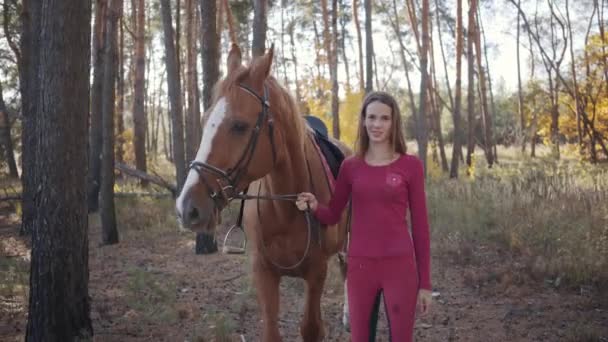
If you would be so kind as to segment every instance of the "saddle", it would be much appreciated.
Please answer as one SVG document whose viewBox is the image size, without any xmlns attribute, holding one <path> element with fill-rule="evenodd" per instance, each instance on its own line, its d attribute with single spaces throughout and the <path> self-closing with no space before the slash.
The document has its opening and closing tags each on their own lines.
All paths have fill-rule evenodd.
<svg viewBox="0 0 608 342">
<path fill-rule="evenodd" d="M 335 144 L 331 142 L 327 134 L 327 128 L 323 122 L 319 118 L 309 115 L 304 117 L 312 129 L 314 133 L 313 135 L 315 142 L 319 148 L 321 154 L 328 166 L 335 180 L 338 176 L 339 171 L 341 164 L 345 157 L 341 150 Z"/>
</svg>

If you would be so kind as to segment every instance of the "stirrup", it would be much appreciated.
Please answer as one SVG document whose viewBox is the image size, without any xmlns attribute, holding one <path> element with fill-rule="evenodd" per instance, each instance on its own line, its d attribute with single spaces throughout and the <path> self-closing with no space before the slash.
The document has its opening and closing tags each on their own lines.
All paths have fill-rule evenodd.
<svg viewBox="0 0 608 342">
<path fill-rule="evenodd" d="M 244 229 L 241 226 L 237 225 L 233 225 L 228 231 L 225 236 L 223 243 L 222 252 L 225 254 L 244 254 L 245 252 L 247 241 L 246 242 L 246 237 L 244 233 Z M 243 233 L 243 241 L 241 245 L 242 246 L 238 246 L 232 245 L 227 244 L 229 236 L 235 228 L 239 228 Z"/>
</svg>

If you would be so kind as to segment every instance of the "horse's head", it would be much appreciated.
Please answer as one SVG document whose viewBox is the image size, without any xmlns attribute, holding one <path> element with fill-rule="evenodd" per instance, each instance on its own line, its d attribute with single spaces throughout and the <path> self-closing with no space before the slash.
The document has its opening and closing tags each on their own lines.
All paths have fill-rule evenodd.
<svg viewBox="0 0 608 342">
<path fill-rule="evenodd" d="M 194 231 L 212 231 L 222 209 L 254 180 L 258 179 L 269 173 L 277 159 L 277 148 L 282 142 L 281 134 L 276 132 L 273 114 L 277 104 L 269 105 L 276 91 L 270 88 L 267 81 L 273 57 L 273 47 L 268 53 L 253 60 L 249 67 L 243 67 L 241 60 L 241 53 L 237 45 L 233 45 L 227 59 L 227 77 L 216 86 L 213 104 L 203 116 L 203 130 L 201 142 L 195 159 L 191 164 L 187 178 L 176 203 L 177 214 L 183 226 Z"/>
</svg>

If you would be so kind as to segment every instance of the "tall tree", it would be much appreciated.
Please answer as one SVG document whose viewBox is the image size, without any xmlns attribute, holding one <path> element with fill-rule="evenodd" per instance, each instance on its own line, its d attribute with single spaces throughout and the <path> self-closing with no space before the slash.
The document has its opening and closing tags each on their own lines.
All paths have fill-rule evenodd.
<svg viewBox="0 0 608 342">
<path fill-rule="evenodd" d="M 24 235 L 32 233 L 36 212 L 36 195 L 37 189 L 36 181 L 38 170 L 35 166 L 38 141 L 35 137 L 37 124 L 36 115 L 36 103 L 33 98 L 37 93 L 39 85 L 36 81 L 38 70 L 39 49 L 35 47 L 39 39 L 38 35 L 40 22 L 40 4 L 23 3 L 21 18 L 22 28 L 20 41 L 21 65 L 19 74 L 21 100 L 23 117 L 22 128 L 22 197 L 22 209 L 20 234 Z"/>
<path fill-rule="evenodd" d="M 11 133 L 11 123 L 8 111 L 4 101 L 2 84 L 0 81 L 0 146 L 3 146 L 7 163 L 8 163 L 10 177 L 15 178 L 19 178 L 17 167 L 15 160 L 12 140 Z"/>
<path fill-rule="evenodd" d="M 396 0 L 393 0 L 393 11 L 394 21 L 389 17 L 390 22 L 400 47 L 399 51 L 401 60 L 407 83 L 407 90 L 409 102 L 410 109 L 416 128 L 418 118 L 415 99 L 412 87 L 409 73 L 410 63 L 407 61 L 406 54 L 407 49 L 402 37 L 401 32 L 401 28 L 400 24 L 399 17 Z"/>
<path fill-rule="evenodd" d="M 93 44 L 93 83 L 91 93 L 90 124 L 89 133 L 89 156 L 87 198 L 89 212 L 96 212 L 99 207 L 99 191 L 101 183 L 101 176 L 102 134 L 102 90 L 104 66 L 105 23 L 104 19 L 107 6 L 107 0 L 95 0 L 95 10 Z"/>
<path fill-rule="evenodd" d="M 373 77 L 374 73 L 373 66 L 373 59 L 374 51 L 373 47 L 372 28 L 372 7 L 371 0 L 364 0 L 365 14 L 365 24 L 366 46 L 366 75 L 365 90 L 366 94 L 371 92 L 373 89 Z"/>
<path fill-rule="evenodd" d="M 331 103 L 333 123 L 333 135 L 336 139 L 340 139 L 340 132 L 339 102 L 338 66 L 338 59 L 337 55 L 338 47 L 338 40 L 337 21 L 339 13 L 338 12 L 337 0 L 332 0 L 332 35 L 331 42 L 332 42 L 330 58 L 330 75 L 332 86 L 332 98 Z"/>
<path fill-rule="evenodd" d="M 565 2 L 566 19 L 566 23 L 568 30 L 568 35 L 570 39 L 569 49 L 571 62 L 571 75 L 573 83 L 574 91 L 575 110 L 577 129 L 577 142 L 579 146 L 579 150 L 582 150 L 583 142 L 582 138 L 581 119 L 580 111 L 582 106 L 581 101 L 578 81 L 576 71 L 575 65 L 576 61 L 574 54 L 574 48 L 572 27 L 571 23 L 570 14 L 569 1 L 567 0 Z"/>
<path fill-rule="evenodd" d="M 114 120 L 115 98 L 115 78 L 118 60 L 117 55 L 117 27 L 118 19 L 122 6 L 122 0 L 108 0 L 108 9 L 106 13 L 106 33 L 104 61 L 104 76 L 102 89 L 102 120 L 103 140 L 101 174 L 100 203 L 100 211 L 102 227 L 102 244 L 106 245 L 118 243 L 118 232 L 117 228 L 114 201 L 114 185 L 115 181 L 114 172 L 115 161 L 114 140 Z"/>
<path fill-rule="evenodd" d="M 180 77 L 177 62 L 177 53 L 175 48 L 174 33 L 171 16 L 170 0 L 161 0 L 161 11 L 164 34 L 165 56 L 171 115 L 172 129 L 173 157 L 176 170 L 176 180 L 177 188 L 181 189 L 185 180 L 186 172 L 184 144 L 183 119 L 182 107 Z"/>
<path fill-rule="evenodd" d="M 201 11 L 202 48 L 203 86 L 203 102 L 204 110 L 207 111 L 211 106 L 213 87 L 219 79 L 219 34 L 217 30 L 216 16 L 217 12 L 216 1 L 206 1 L 202 0 L 200 5 Z M 198 233 L 196 239 L 195 253 L 200 254 L 209 254 L 217 251 L 217 243 L 214 235 L 203 233 Z M 229 19 L 229 27 L 232 43 L 236 43 L 236 33 L 231 19 Z M 228 0 L 224 1 L 227 18 L 232 18 L 230 7 L 228 7 Z"/>
<path fill-rule="evenodd" d="M 475 144 L 475 135 L 476 121 L 474 113 L 475 113 L 475 105 L 474 96 L 475 92 L 474 63 L 474 51 L 473 49 L 475 37 L 475 29 L 476 25 L 475 20 L 476 11 L 473 3 L 477 0 L 471 0 L 469 5 L 468 18 L 467 45 L 467 62 L 468 82 L 467 105 L 467 111 L 468 137 L 466 162 L 468 167 L 467 175 L 472 165 L 472 156 L 474 152 Z"/>
<path fill-rule="evenodd" d="M 86 192 L 87 178 L 87 113 L 89 109 L 89 85 L 91 30 L 91 1 L 42 0 L 24 2 L 24 10 L 27 14 L 29 27 L 27 48 L 24 52 L 31 63 L 36 66 L 36 73 L 28 73 L 28 84 L 37 83 L 45 86 L 33 88 L 28 99 L 35 102 L 33 116 L 37 121 L 33 139 L 40 139 L 36 144 L 37 153 L 33 165 L 37 170 L 45 170 L 35 176 L 34 185 L 37 192 L 35 217 L 32 223 L 32 243 L 29 304 L 26 341 L 60 341 L 91 340 L 93 333 L 90 315 L 90 301 L 88 291 L 88 233 Z"/>
<path fill-rule="evenodd" d="M 478 21 L 477 0 L 471 0 L 470 5 L 475 11 L 475 24 L 474 35 L 475 55 L 476 59 L 480 90 L 481 94 L 480 98 L 482 107 L 482 118 L 484 142 L 484 150 L 489 169 L 493 166 L 494 161 L 493 154 L 492 119 L 492 116 L 489 110 L 487 95 L 487 84 L 486 71 L 482 63 L 482 52 L 480 27 Z"/>
<path fill-rule="evenodd" d="M 427 104 L 427 96 L 429 77 L 427 69 L 428 67 L 428 58 L 430 38 L 429 35 L 429 0 L 422 0 L 422 29 L 420 57 L 421 80 L 420 81 L 419 112 L 420 114 L 417 128 L 419 139 L 418 153 L 423 163 L 426 175 L 427 163 L 427 146 L 428 142 L 427 133 L 427 122 L 426 118 Z"/>
<path fill-rule="evenodd" d="M 134 82 L 133 105 L 134 147 L 136 168 L 143 172 L 147 172 L 146 149 L 146 131 L 147 123 L 144 103 L 145 93 L 145 78 L 146 62 L 145 39 L 145 0 L 137 0 L 137 7 L 133 9 L 136 13 L 135 56 L 134 54 L 135 64 L 135 75 Z M 147 185 L 146 181 L 142 180 L 140 184 Z"/>
<path fill-rule="evenodd" d="M 338 139 L 340 135 L 339 122 L 339 103 L 338 92 L 337 69 L 337 5 L 337 0 L 332 0 L 331 21 L 331 31 L 330 29 L 328 8 L 327 7 L 327 0 L 322 0 L 321 2 L 323 22 L 324 23 L 323 30 L 324 43 L 330 74 L 330 81 L 332 85 L 331 112 L 333 125 L 333 136 Z"/>
<path fill-rule="evenodd" d="M 353 0 L 353 16 L 356 34 L 357 34 L 358 57 L 359 83 L 359 92 L 363 92 L 365 88 L 363 61 L 363 56 L 362 39 L 360 23 L 358 14 L 359 10 L 358 8 L 359 6 L 357 0 Z"/>
<path fill-rule="evenodd" d="M 268 5 L 267 0 L 253 0 L 254 8 L 253 31 L 252 52 L 252 56 L 254 57 L 263 55 L 265 51 L 265 47 L 267 28 L 267 9 Z"/>
<path fill-rule="evenodd" d="M 461 122 L 462 92 L 461 77 L 462 79 L 462 61 L 464 37 L 463 34 L 462 0 L 457 0 L 457 11 L 456 34 L 456 70 L 455 93 L 453 116 L 454 134 L 453 140 L 454 138 L 450 172 L 450 178 L 458 178 L 458 173 L 459 155 L 461 150 L 462 142 Z"/>
<path fill-rule="evenodd" d="M 521 148 L 523 153 L 525 152 L 526 140 L 526 131 L 525 126 L 524 107 L 523 94 L 521 72 L 520 40 L 521 34 L 521 17 L 518 11 L 517 16 L 516 43 L 516 58 L 517 66 L 518 88 L 518 112 L 520 120 L 521 141 L 522 145 Z M 517 7 L 521 6 L 521 0 L 518 0 Z"/>
<path fill-rule="evenodd" d="M 201 136 L 200 123 L 200 108 L 198 84 L 197 80 L 196 37 L 196 28 L 194 0 L 186 0 L 186 66 L 187 70 L 186 75 L 187 101 L 186 130 L 185 128 L 186 138 L 186 160 L 190 161 L 194 159 Z"/>
<path fill-rule="evenodd" d="M 124 161 L 124 140 L 123 135 L 125 128 L 124 123 L 125 101 L 125 90 L 124 67 L 125 56 L 124 51 L 125 40 L 124 31 L 124 3 L 120 8 L 118 28 L 119 30 L 118 57 L 118 66 L 116 92 L 117 92 L 118 100 L 116 118 L 116 158 L 118 162 L 123 163 Z"/>
</svg>

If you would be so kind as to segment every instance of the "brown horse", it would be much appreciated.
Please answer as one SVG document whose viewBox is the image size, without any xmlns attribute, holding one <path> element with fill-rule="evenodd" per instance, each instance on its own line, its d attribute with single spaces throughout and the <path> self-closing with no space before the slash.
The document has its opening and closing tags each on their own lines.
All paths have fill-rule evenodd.
<svg viewBox="0 0 608 342">
<path fill-rule="evenodd" d="M 242 66 L 239 46 L 233 45 L 227 60 L 227 77 L 216 85 L 213 104 L 203 119 L 203 134 L 200 146 L 176 205 L 178 214 L 183 226 L 197 232 L 214 230 L 220 211 L 234 198 L 254 199 L 246 202 L 243 219 L 252 265 L 252 270 L 263 321 L 263 341 L 281 341 L 278 327 L 279 299 L 279 284 L 282 276 L 300 277 L 306 281 L 306 304 L 300 331 L 304 341 L 321 341 L 324 336 L 320 303 L 330 257 L 342 249 L 346 239 L 346 214 L 340 224 L 315 230 L 311 215 L 299 211 L 294 204 L 295 194 L 305 191 L 313 191 L 322 202 L 327 202 L 331 194 L 325 170 L 308 127 L 288 92 L 270 74 L 273 55 L 273 47 L 268 53 L 253 60 L 248 67 Z M 348 149 L 340 145 L 346 156 L 352 154 Z"/>
</svg>

